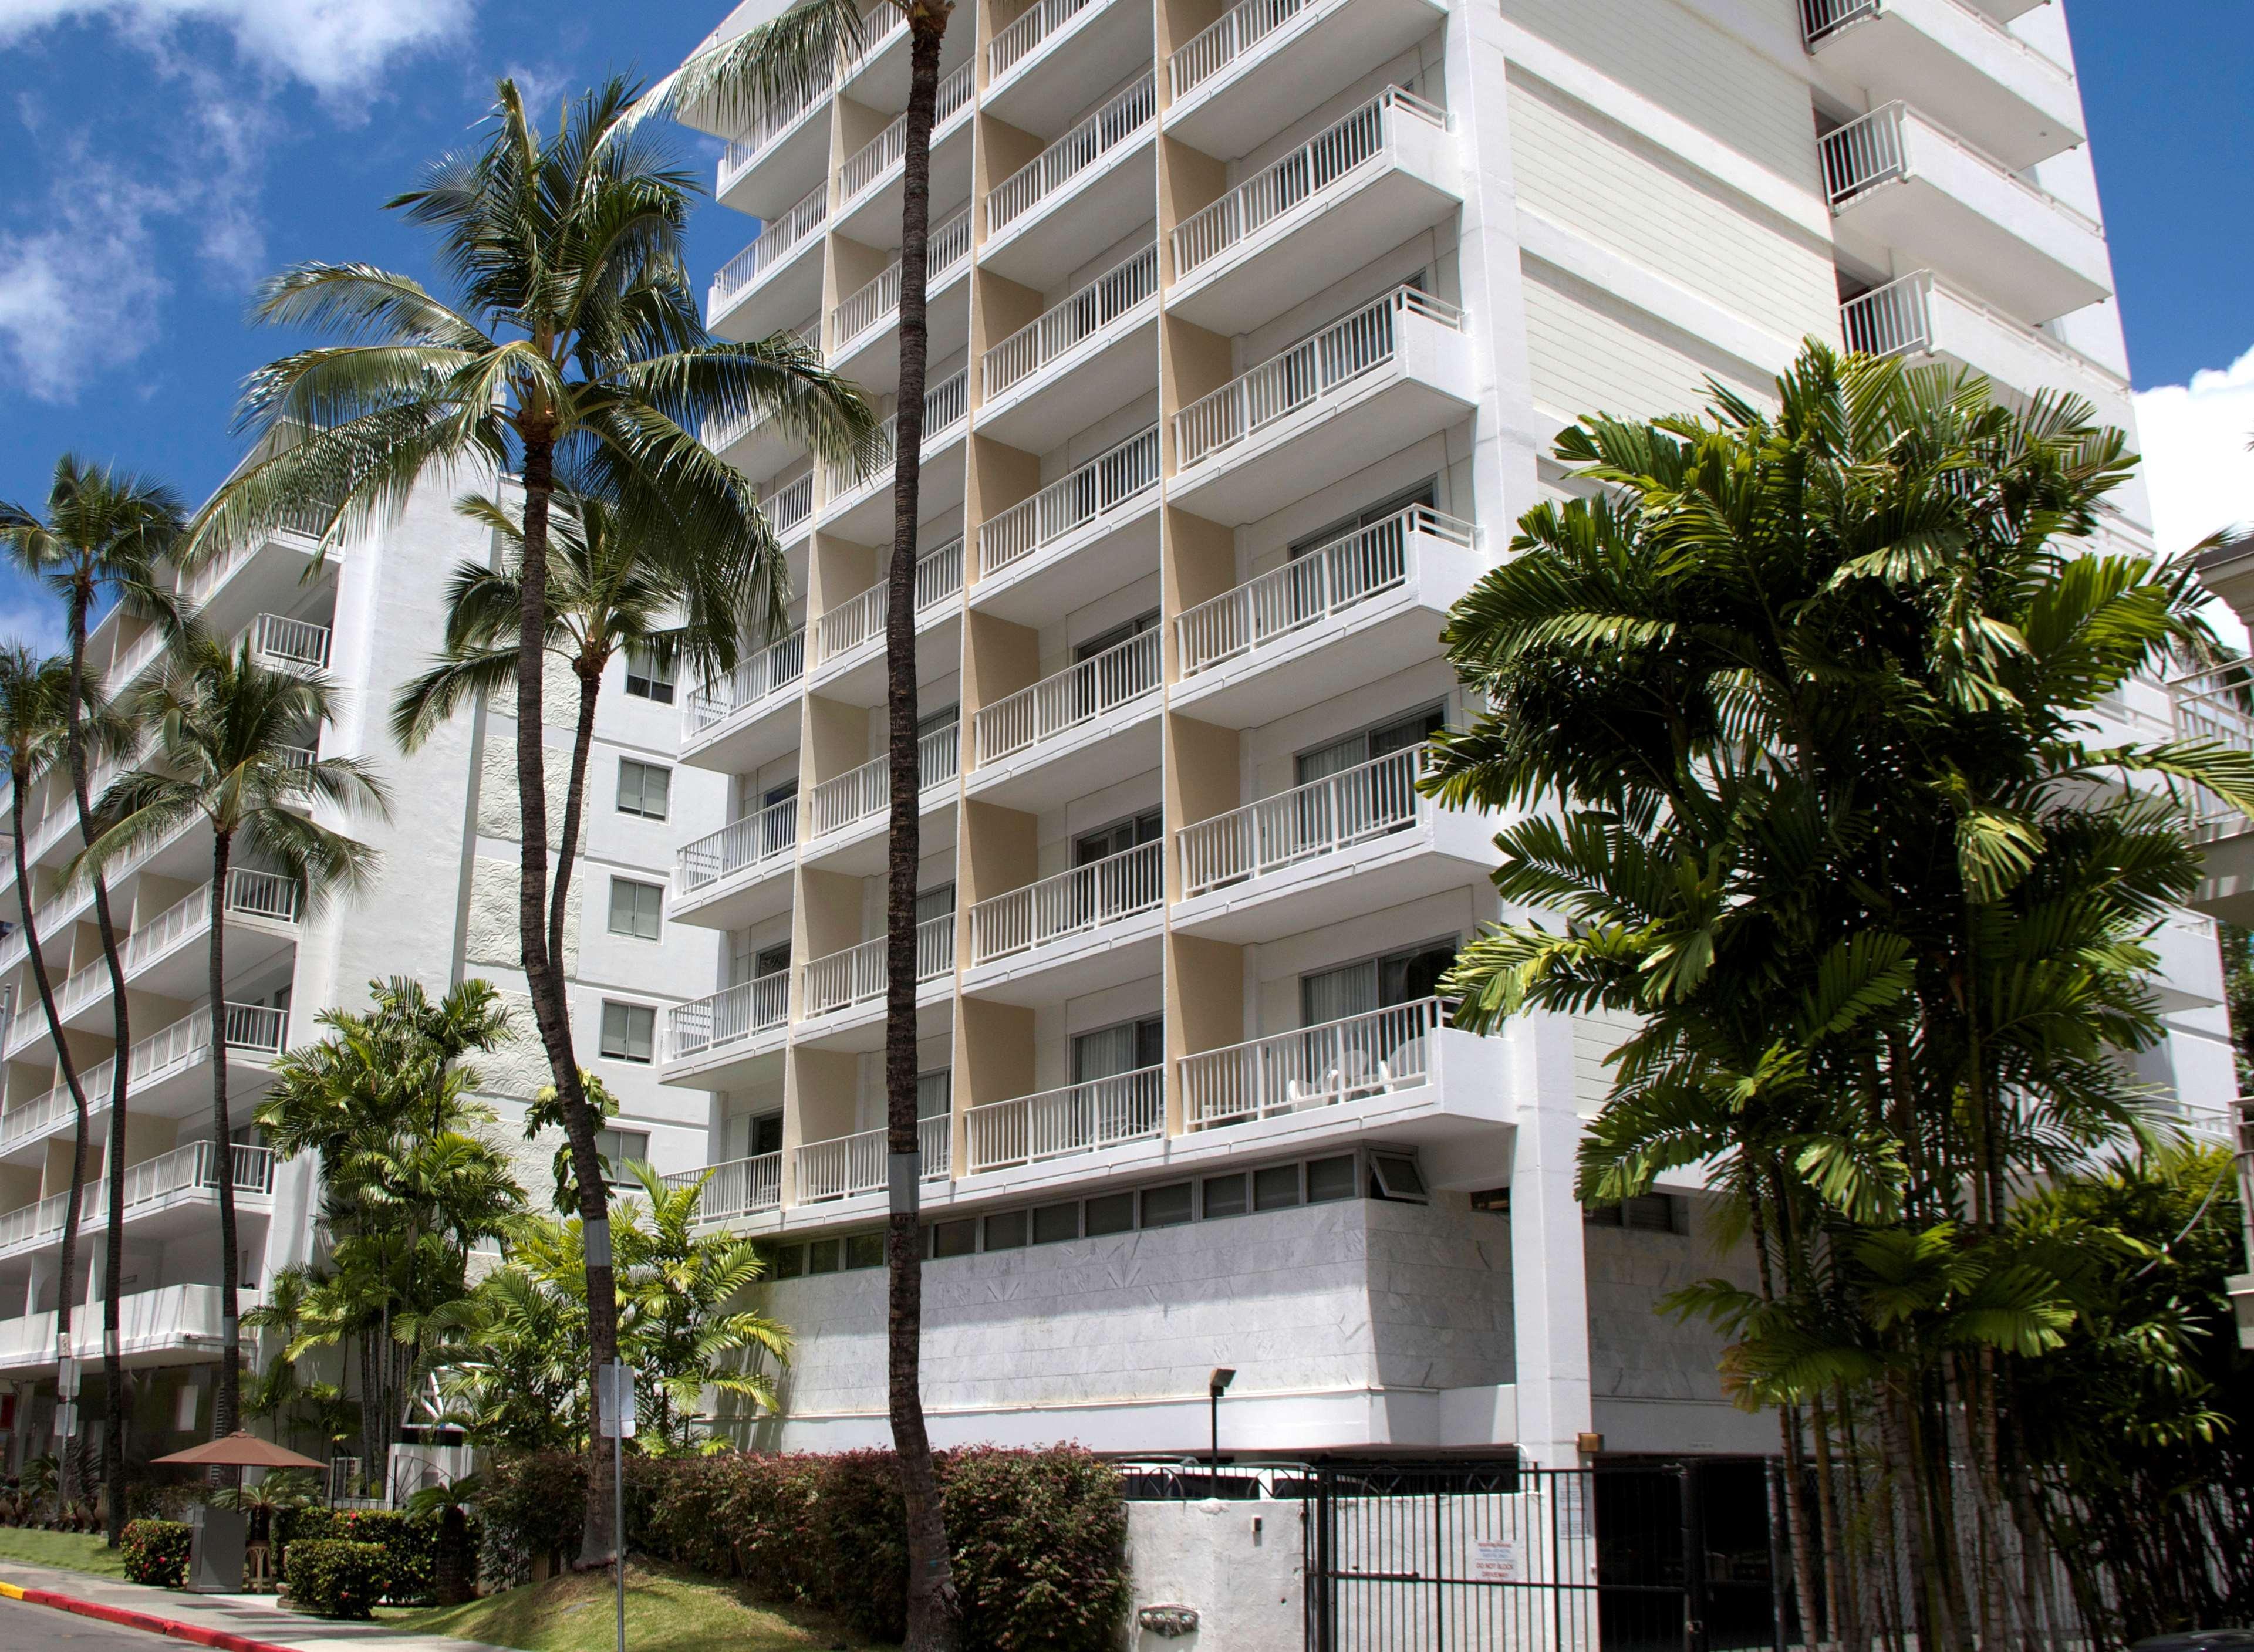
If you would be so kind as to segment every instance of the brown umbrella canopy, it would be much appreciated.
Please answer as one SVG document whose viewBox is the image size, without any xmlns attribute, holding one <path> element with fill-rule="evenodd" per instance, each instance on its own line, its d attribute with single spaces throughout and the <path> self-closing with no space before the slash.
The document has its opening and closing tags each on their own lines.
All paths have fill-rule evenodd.
<svg viewBox="0 0 2254 1652">
<path fill-rule="evenodd" d="M 324 1464 L 241 1430 L 229 1435 L 153 1460 L 158 1463 L 210 1466 L 251 1466 L 322 1469 Z"/>
</svg>

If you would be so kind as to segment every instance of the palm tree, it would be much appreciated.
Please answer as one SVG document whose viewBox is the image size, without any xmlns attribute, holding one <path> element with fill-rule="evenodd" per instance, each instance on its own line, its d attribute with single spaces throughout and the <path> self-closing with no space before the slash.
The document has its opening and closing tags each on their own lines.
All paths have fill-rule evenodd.
<svg viewBox="0 0 2254 1652">
<path fill-rule="evenodd" d="M 421 186 L 388 204 L 439 234 L 438 260 L 459 290 L 451 303 L 410 277 L 364 264 L 305 263 L 272 278 L 255 306 L 261 320 L 330 332 L 346 341 L 291 353 L 252 375 L 242 418 L 266 442 L 194 523 L 191 562 L 249 538 L 311 505 L 324 510 L 333 533 L 375 520 L 431 471 L 514 467 L 524 486 L 515 710 L 521 821 L 520 937 L 528 991 L 578 1166 L 589 1237 L 590 1390 L 616 1349 L 616 1298 L 592 1119 L 580 1088 L 560 964 L 548 942 L 549 870 L 541 722 L 552 508 L 559 467 L 613 509 L 624 531 L 741 595 L 727 607 L 757 613 L 765 630 L 780 630 L 788 603 L 786 563 L 747 480 L 703 446 L 694 431 L 757 413 L 839 461 L 855 453 L 873 424 L 864 399 L 794 340 L 721 343 L 703 327 L 680 248 L 692 182 L 641 132 L 622 127 L 636 88 L 615 78 L 567 109 L 560 130 L 544 139 L 528 117 L 516 84 L 500 80 L 487 141 L 430 165 Z M 608 1467 L 598 1454 L 590 1477 L 586 1555 L 608 1558 Z M 722 663 L 731 663 L 735 639 L 721 638 Z"/>
<path fill-rule="evenodd" d="M 388 813 L 385 789 L 357 759 L 317 757 L 310 746 L 333 716 L 335 690 L 326 678 L 276 671 L 259 664 L 248 638 L 234 654 L 214 639 L 189 640 L 175 668 L 136 696 L 136 711 L 155 729 L 157 766 L 121 778 L 104 800 L 104 812 L 116 821 L 80 857 L 99 868 L 200 817 L 211 828 L 213 846 L 207 981 L 213 1095 L 213 1138 L 220 1230 L 222 1359 L 213 1424 L 215 1438 L 234 1431 L 240 1416 L 241 1357 L 236 1237 L 228 1076 L 225 948 L 229 875 L 237 855 L 269 862 L 291 886 L 300 914 L 363 882 L 374 859 L 368 847 L 314 821 L 309 813 L 316 804 L 340 811 Z"/>
<path fill-rule="evenodd" d="M 561 956 L 569 887 L 578 843 L 598 702 L 606 669 L 615 654 L 640 648 L 663 662 L 685 655 L 710 672 L 727 655 L 726 642 L 758 621 L 732 606 L 742 596 L 705 564 L 683 567 L 666 556 L 663 545 L 637 539 L 602 500 L 558 491 L 551 514 L 545 647 L 571 671 L 578 690 L 575 734 L 548 914 L 547 946 L 551 957 Z M 401 690 L 393 705 L 392 731 L 402 751 L 412 753 L 473 695 L 497 699 L 516 679 L 524 542 L 520 519 L 494 495 L 472 495 L 457 504 L 461 515 L 490 528 L 508 550 L 501 569 L 465 561 L 448 582 L 445 645 L 437 664 Z"/>
<path fill-rule="evenodd" d="M 955 1644 L 956 1606 L 950 1556 L 920 1396 L 921 1267 L 915 996 L 920 776 L 914 589 L 920 520 L 920 477 L 928 344 L 927 318 L 931 140 L 943 41 L 954 0 L 892 0 L 906 18 L 909 39 L 909 87 L 905 120 L 899 312 L 900 360 L 893 454 L 893 533 L 887 573 L 886 676 L 889 830 L 886 914 L 886 1000 L 885 1079 L 891 1206 L 887 1234 L 889 1409 L 906 1502 L 909 1556 L 906 1646 L 913 1652 L 929 1652 Z M 671 109 L 698 108 L 739 123 L 778 99 L 811 97 L 833 62 L 860 46 L 860 20 L 850 0 L 812 0 L 701 53 L 672 77 L 654 102 Z"/>
<path fill-rule="evenodd" d="M 19 567 L 63 599 L 70 674 L 65 702 L 65 745 L 83 850 L 94 841 L 96 825 L 81 708 L 88 704 L 84 653 L 96 606 L 107 596 L 127 612 L 178 633 L 183 624 L 175 597 L 160 578 L 163 561 L 178 548 L 185 509 L 174 493 L 159 484 L 65 453 L 55 465 L 44 516 L 22 505 L 0 502 L 0 539 Z M 107 1399 L 103 1476 L 108 1493 L 107 1540 L 112 1549 L 120 1543 L 124 1522 L 124 1382 L 120 1353 L 120 1296 L 123 1267 L 123 1188 L 130 1029 L 121 956 L 105 880 L 97 872 L 91 889 L 99 938 L 110 982 L 115 1052 L 107 1154 L 109 1186 L 104 1265 L 104 1368 Z"/>
</svg>

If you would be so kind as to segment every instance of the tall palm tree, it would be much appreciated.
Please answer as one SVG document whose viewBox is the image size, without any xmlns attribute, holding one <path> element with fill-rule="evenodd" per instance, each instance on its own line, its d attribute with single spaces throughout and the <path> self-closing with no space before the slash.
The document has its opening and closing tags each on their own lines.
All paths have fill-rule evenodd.
<svg viewBox="0 0 2254 1652">
<path fill-rule="evenodd" d="M 758 619 L 730 606 L 742 596 L 706 566 L 682 567 L 665 555 L 663 545 L 637 538 L 601 500 L 558 492 L 551 513 L 545 647 L 573 674 L 578 693 L 574 741 L 547 920 L 549 954 L 562 956 L 564 920 L 580 826 L 597 706 L 606 669 L 614 655 L 642 648 L 664 662 L 685 655 L 710 672 L 725 654 L 725 643 Z M 515 683 L 524 543 L 520 519 L 496 496 L 473 494 L 457 504 L 462 515 L 489 527 L 508 550 L 502 568 L 465 561 L 449 581 L 444 646 L 437 664 L 401 689 L 393 707 L 392 731 L 402 751 L 412 752 L 474 694 L 495 700 Z"/>
<path fill-rule="evenodd" d="M 194 523 L 190 561 L 256 536 L 311 505 L 343 532 L 393 510 L 427 472 L 514 468 L 524 486 L 515 732 L 521 815 L 520 938 L 528 987 L 580 1177 L 589 1276 L 591 1390 L 618 1346 L 611 1243 L 592 1118 L 580 1088 L 560 964 L 548 942 L 549 861 L 541 720 L 552 506 L 560 463 L 582 490 L 603 498 L 634 536 L 735 588 L 766 630 L 780 630 L 788 603 L 786 563 L 748 480 L 700 444 L 696 430 L 759 413 L 830 458 L 849 458 L 873 424 L 863 397 L 794 340 L 722 343 L 703 328 L 681 248 L 692 182 L 644 132 L 620 129 L 637 89 L 616 78 L 577 101 L 551 136 L 535 129 L 514 81 L 500 80 L 486 140 L 430 166 L 421 186 L 388 204 L 438 234 L 438 259 L 458 289 L 451 302 L 408 276 L 364 264 L 304 263 L 267 282 L 254 312 L 262 321 L 332 332 L 343 342 L 290 353 L 251 376 L 242 417 L 265 442 Z M 584 1554 L 609 1557 L 608 1466 L 598 1452 L 591 1466 Z"/>
<path fill-rule="evenodd" d="M 927 316 L 931 146 L 942 51 L 954 0 L 891 0 L 906 18 L 910 51 L 905 130 L 899 321 L 900 353 L 893 456 L 893 525 L 887 577 L 886 676 L 889 831 L 886 914 L 886 1004 L 885 1071 L 890 1205 L 887 1240 L 889 1409 L 906 1502 L 909 1555 L 906 1646 L 914 1652 L 953 1646 L 956 1608 L 949 1550 L 920 1398 L 921 1264 L 915 996 L 920 776 L 914 587 L 920 520 L 920 470 L 928 346 Z M 861 21 L 850 0 L 811 0 L 700 54 L 668 81 L 654 102 L 672 109 L 701 108 L 739 122 L 779 98 L 812 96 L 833 62 L 859 48 Z"/>
<path fill-rule="evenodd" d="M 81 708 L 87 704 L 85 648 L 96 607 L 106 598 L 177 634 L 183 622 L 176 598 L 162 577 L 163 564 L 177 550 L 186 513 L 177 495 L 161 484 L 66 453 L 56 461 L 44 516 L 20 504 L 0 503 L 0 540 L 21 570 L 47 585 L 64 603 L 69 665 L 65 743 L 83 850 L 94 841 L 96 825 Z M 99 938 L 110 982 L 115 1052 L 108 1145 L 109 1198 L 104 1252 L 104 1366 L 107 1418 L 103 1447 L 108 1545 L 117 1547 L 125 1522 L 124 1379 L 119 1348 L 122 1262 L 123 1183 L 130 1029 L 121 955 L 104 878 L 97 872 L 91 889 Z"/>
<path fill-rule="evenodd" d="M 318 757 L 311 747 L 333 716 L 335 690 L 325 677 L 276 671 L 258 663 L 248 638 L 233 654 L 217 640 L 198 637 L 186 643 L 176 668 L 136 696 L 136 712 L 155 730 L 157 764 L 121 778 L 104 799 L 104 812 L 116 821 L 80 857 L 99 868 L 200 817 L 213 833 L 207 983 L 213 1096 L 212 1128 L 220 1230 L 222 1359 L 213 1424 L 215 1438 L 234 1431 L 240 1416 L 241 1331 L 228 1067 L 225 948 L 229 874 L 238 855 L 268 863 L 291 885 L 300 914 L 364 882 L 374 858 L 368 847 L 312 819 L 315 805 L 346 813 L 388 813 L 385 789 L 358 759 Z"/>
</svg>

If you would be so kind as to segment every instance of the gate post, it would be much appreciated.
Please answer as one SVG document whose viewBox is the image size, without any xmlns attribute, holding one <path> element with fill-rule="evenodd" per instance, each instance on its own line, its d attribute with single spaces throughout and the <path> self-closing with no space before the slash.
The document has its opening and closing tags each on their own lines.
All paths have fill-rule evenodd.
<svg viewBox="0 0 2254 1652">
<path fill-rule="evenodd" d="M 1684 1652 L 1705 1652 L 1706 1583 L 1701 1512 L 1698 1507 L 1698 1478 L 1695 1463 L 1686 1461 L 1677 1466 L 1681 1494 L 1682 1545 L 1684 1585 Z"/>
</svg>

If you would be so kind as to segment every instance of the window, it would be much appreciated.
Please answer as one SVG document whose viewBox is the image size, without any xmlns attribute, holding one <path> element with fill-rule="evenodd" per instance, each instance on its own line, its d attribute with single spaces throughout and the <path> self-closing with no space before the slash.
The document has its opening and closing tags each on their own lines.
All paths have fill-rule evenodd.
<svg viewBox="0 0 2254 1652">
<path fill-rule="evenodd" d="M 1445 725 L 1445 707 L 1434 706 L 1362 731 L 1298 754 L 1295 759 L 1296 783 L 1303 786 L 1422 743 Z M 1383 805 L 1390 799 L 1373 798 L 1373 806 Z"/>
<path fill-rule="evenodd" d="M 648 1131 L 603 1128 L 595 1131 L 595 1146 L 606 1166 L 606 1180 L 613 1186 L 624 1185 L 632 1180 L 626 1173 L 626 1166 L 631 1162 L 648 1162 Z"/>
<path fill-rule="evenodd" d="M 1189 1222 L 1193 1217 L 1193 1183 L 1180 1182 L 1143 1190 L 1141 1194 L 1141 1226 L 1145 1228 L 1179 1225 Z"/>
<path fill-rule="evenodd" d="M 1428 479 L 1415 486 L 1371 506 L 1292 543 L 1289 556 L 1295 561 L 1309 552 L 1336 542 L 1417 505 L 1436 509 L 1436 479 Z"/>
<path fill-rule="evenodd" d="M 1413 1154 L 1374 1152 L 1370 1152 L 1371 1196 L 1382 1200 L 1406 1202 L 1428 1203 L 1430 1196 Z"/>
<path fill-rule="evenodd" d="M 656 1011 L 649 1006 L 607 1001 L 604 1003 L 599 1053 L 606 1058 L 645 1064 L 652 1061 Z"/>
<path fill-rule="evenodd" d="M 783 1115 L 778 1110 L 753 1115 L 737 1115 L 727 1121 L 727 1140 L 731 1158 L 746 1158 L 780 1152 Z"/>
<path fill-rule="evenodd" d="M 951 1111 L 951 1070 L 943 1068 L 919 1074 L 917 1077 L 917 1116 L 920 1120 L 945 1116 Z"/>
<path fill-rule="evenodd" d="M 934 1224 L 933 1230 L 932 1254 L 936 1257 L 952 1257 L 973 1254 L 976 1250 L 977 1222 L 974 1217 Z"/>
<path fill-rule="evenodd" d="M 1620 1204 L 1590 1207 L 1585 1215 L 1591 1225 L 1617 1227 L 1632 1230 L 1662 1233 L 1684 1233 L 1688 1231 L 1688 1203 L 1671 1194 L 1656 1194 L 1633 1197 Z"/>
<path fill-rule="evenodd" d="M 1027 1212 L 1021 1210 L 994 1214 L 984 1218 L 984 1249 L 989 1251 L 1022 1248 L 1026 1244 Z"/>
<path fill-rule="evenodd" d="M 1306 1202 L 1326 1202 L 1353 1199 L 1356 1194 L 1354 1157 L 1346 1155 L 1308 1162 L 1306 1166 Z"/>
<path fill-rule="evenodd" d="M 777 1279 L 801 1278 L 805 1270 L 805 1250 L 803 1245 L 783 1246 L 774 1253 L 771 1267 L 771 1278 Z"/>
<path fill-rule="evenodd" d="M 662 659 L 648 645 L 638 644 L 628 647 L 626 668 L 626 693 L 662 704 L 672 704 L 675 700 L 675 664 L 670 659 Z"/>
<path fill-rule="evenodd" d="M 620 813 L 661 821 L 668 817 L 670 770 L 662 766 L 622 758 L 620 761 L 616 807 Z"/>
<path fill-rule="evenodd" d="M 1042 1244 L 1070 1241 L 1079 1237 L 1080 1207 L 1077 1200 L 1035 1208 L 1032 1213 L 1032 1243 Z"/>
<path fill-rule="evenodd" d="M 1075 1035 L 1072 1041 L 1072 1083 L 1080 1084 L 1158 1068 L 1163 1061 L 1163 1019 L 1152 1017 Z"/>
<path fill-rule="evenodd" d="M 914 916 L 919 924 L 940 917 L 952 915 L 956 910 L 956 884 L 951 881 L 920 892 L 917 896 Z"/>
<path fill-rule="evenodd" d="M 1204 1179 L 1202 1193 L 1202 1214 L 1208 1220 L 1241 1215 L 1246 1213 L 1246 1177 L 1241 1173 Z"/>
<path fill-rule="evenodd" d="M 807 1248 L 807 1270 L 809 1275 L 830 1274 L 839 1270 L 838 1242 L 833 1238 L 811 1242 Z"/>
<path fill-rule="evenodd" d="M 611 933 L 655 942 L 660 937 L 663 887 L 613 877 L 611 885 L 609 926 Z"/>
<path fill-rule="evenodd" d="M 1441 977 L 1454 961 L 1457 942 L 1452 938 L 1301 976 L 1302 1026 L 1314 1026 L 1434 997 Z"/>
<path fill-rule="evenodd" d="M 1253 1172 L 1254 1209 L 1259 1211 L 1293 1208 L 1300 1203 L 1300 1167 L 1295 1164 L 1263 1169 Z"/>
<path fill-rule="evenodd" d="M 1131 1231 L 1135 1224 L 1135 1195 L 1130 1193 L 1121 1193 L 1089 1198 L 1085 1206 L 1084 1233 L 1090 1237 Z"/>
<path fill-rule="evenodd" d="M 1074 843 L 1074 865 L 1081 867 L 1156 840 L 1163 834 L 1162 811 L 1152 810 L 1080 836 Z"/>
<path fill-rule="evenodd" d="M 885 1232 L 878 1230 L 849 1236 L 844 1242 L 844 1266 L 848 1270 L 877 1268 L 885 1266 Z"/>
</svg>

